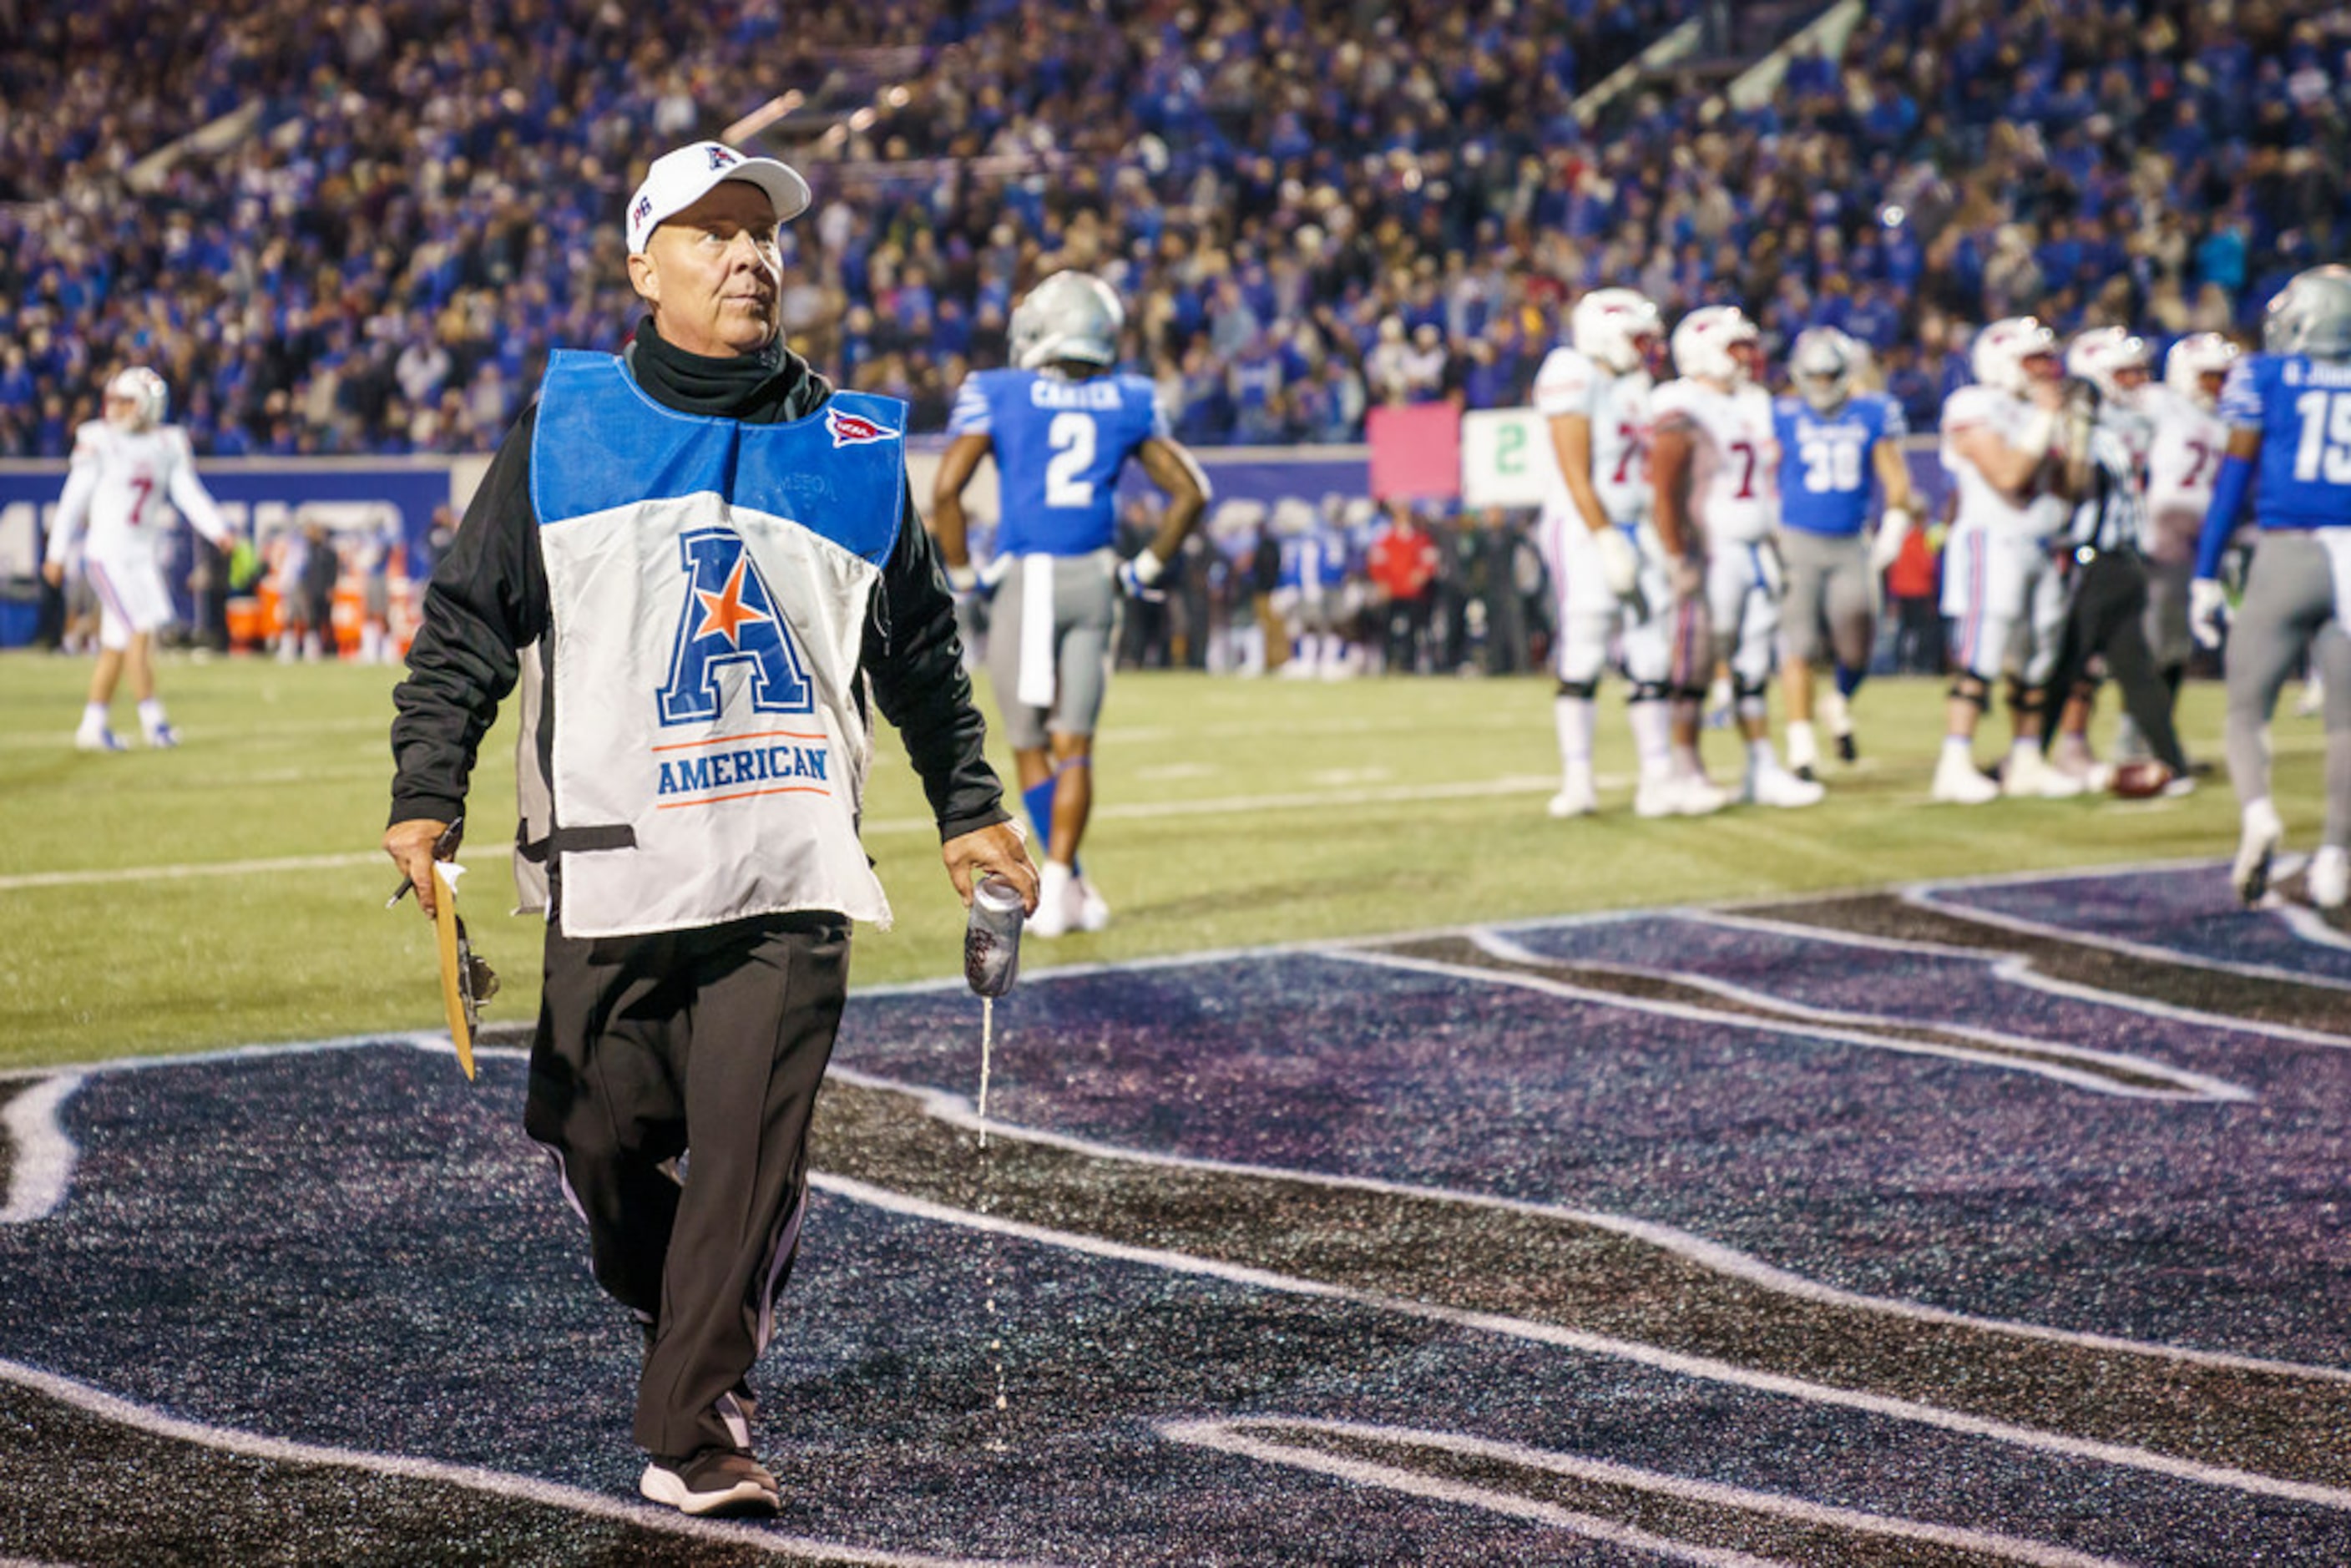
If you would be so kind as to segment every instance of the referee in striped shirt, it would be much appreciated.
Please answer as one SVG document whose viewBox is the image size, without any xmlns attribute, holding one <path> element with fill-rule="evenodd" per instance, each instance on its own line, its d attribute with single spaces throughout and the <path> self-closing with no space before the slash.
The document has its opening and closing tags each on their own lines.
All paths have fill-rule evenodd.
<svg viewBox="0 0 2351 1568">
<path fill-rule="evenodd" d="M 2136 478 L 2136 459 L 2116 420 L 2100 413 L 2101 393 L 2094 382 L 2075 377 L 2066 383 L 2065 420 L 2086 432 L 2086 439 L 2067 444 L 2075 455 L 2070 490 L 2080 498 L 2066 528 L 2053 539 L 2071 595 L 2052 690 L 2067 693 L 2066 716 L 2085 727 L 2102 670 L 2120 686 L 2124 706 L 2155 758 L 2168 770 L 2173 789 L 2189 789 L 2188 764 L 2172 718 L 2173 694 L 2158 669 L 2145 631 L 2149 577 L 2146 562 L 2147 519 Z"/>
</svg>

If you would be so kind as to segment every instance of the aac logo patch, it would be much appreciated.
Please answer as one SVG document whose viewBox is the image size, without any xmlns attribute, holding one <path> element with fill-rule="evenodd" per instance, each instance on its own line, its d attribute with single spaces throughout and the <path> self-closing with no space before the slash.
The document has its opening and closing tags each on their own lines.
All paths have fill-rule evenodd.
<svg viewBox="0 0 2351 1568">
<path fill-rule="evenodd" d="M 868 444 L 894 438 L 899 433 L 865 417 L 828 407 L 825 423 L 836 449 L 845 445 Z"/>
<path fill-rule="evenodd" d="M 717 719 L 724 703 L 719 674 L 730 665 L 747 664 L 753 712 L 767 714 L 800 714 L 814 711 L 813 690 L 804 662 L 742 537 L 727 528 L 692 530 L 681 538 L 682 570 L 687 580 L 666 684 L 659 694 L 661 722 L 666 726 Z"/>
</svg>

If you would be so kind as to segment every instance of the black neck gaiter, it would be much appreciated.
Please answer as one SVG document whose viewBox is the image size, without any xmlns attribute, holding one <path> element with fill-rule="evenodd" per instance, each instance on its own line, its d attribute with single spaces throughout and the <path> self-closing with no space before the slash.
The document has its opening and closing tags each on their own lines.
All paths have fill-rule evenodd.
<svg viewBox="0 0 2351 1568">
<path fill-rule="evenodd" d="M 755 354 L 713 358 L 684 351 L 659 336 L 650 316 L 640 321 L 626 357 L 638 383 L 659 402 L 684 413 L 764 424 L 799 417 L 820 403 L 828 386 L 779 340 Z"/>
</svg>

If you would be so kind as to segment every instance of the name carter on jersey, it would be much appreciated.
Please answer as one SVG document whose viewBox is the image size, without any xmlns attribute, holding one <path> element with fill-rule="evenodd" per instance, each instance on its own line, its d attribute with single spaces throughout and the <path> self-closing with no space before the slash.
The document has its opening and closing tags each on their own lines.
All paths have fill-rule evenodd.
<svg viewBox="0 0 2351 1568">
<path fill-rule="evenodd" d="M 1115 411 L 1122 406 L 1120 388 L 1113 378 L 1093 378 L 1071 382 L 1041 376 L 1029 383 L 1029 402 L 1033 407 L 1059 410 Z"/>
</svg>

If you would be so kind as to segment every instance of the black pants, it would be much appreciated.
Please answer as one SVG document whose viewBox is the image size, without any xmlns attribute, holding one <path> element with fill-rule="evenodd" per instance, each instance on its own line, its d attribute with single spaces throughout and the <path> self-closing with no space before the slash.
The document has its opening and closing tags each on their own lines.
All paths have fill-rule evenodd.
<svg viewBox="0 0 2351 1568">
<path fill-rule="evenodd" d="M 764 917 L 656 936 L 581 940 L 548 929 L 542 1004 L 530 1066 L 526 1117 L 528 1134 L 555 1152 L 568 1195 L 587 1219 L 595 1279 L 653 1331 L 642 1375 L 633 1432 L 640 1446 L 657 1458 L 684 1460 L 704 1448 L 737 1446 L 716 1404 L 746 1378 L 771 1333 L 773 1302 L 791 1268 L 806 1191 L 806 1137 L 845 1000 L 850 936 L 845 917 L 824 915 Z"/>
<path fill-rule="evenodd" d="M 2173 691 L 2156 667 L 2145 630 L 2148 577 L 2143 561 L 2126 553 L 2099 553 L 2072 570 L 2072 598 L 2051 689 L 2062 698 L 2080 686 L 2095 689 L 2087 671 L 2092 657 L 2099 657 L 2119 687 L 2125 707 L 2154 755 L 2176 774 L 2185 774 L 2189 768 L 2172 717 Z"/>
</svg>

